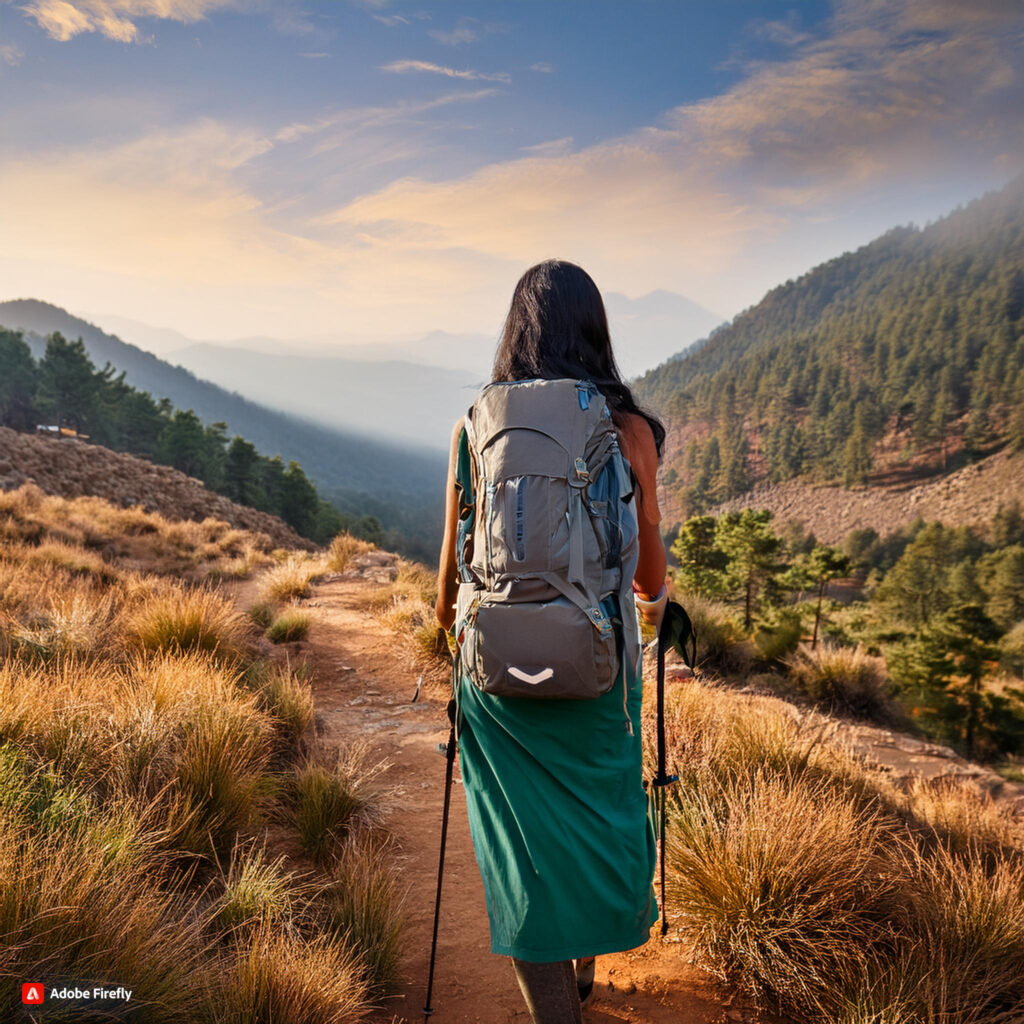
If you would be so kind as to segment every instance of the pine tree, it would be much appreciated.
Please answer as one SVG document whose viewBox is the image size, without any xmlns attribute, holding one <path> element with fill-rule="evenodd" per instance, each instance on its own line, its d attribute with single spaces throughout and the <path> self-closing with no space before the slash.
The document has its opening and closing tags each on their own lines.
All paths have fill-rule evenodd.
<svg viewBox="0 0 1024 1024">
<path fill-rule="evenodd" d="M 1024 546 L 1014 544 L 992 554 L 990 564 L 990 574 L 986 580 L 988 599 L 985 605 L 985 611 L 1003 630 L 1007 630 L 1016 623 L 1024 619 Z"/>
<path fill-rule="evenodd" d="M 198 416 L 191 410 L 185 411 L 177 410 L 164 427 L 160 436 L 160 460 L 191 476 L 202 479 L 206 458 L 207 437 L 203 426 Z"/>
<path fill-rule="evenodd" d="M 724 573 L 728 562 L 727 555 L 715 544 L 716 522 L 714 516 L 702 515 L 689 518 L 680 528 L 671 548 L 671 552 L 679 564 L 674 577 L 677 586 L 684 592 L 698 594 L 707 597 L 719 597 L 725 595 L 727 584 Z"/>
<path fill-rule="evenodd" d="M 315 524 L 319 501 L 317 494 L 298 462 L 291 460 L 281 479 L 280 506 L 280 516 L 301 535 L 308 536 L 312 533 Z"/>
<path fill-rule="evenodd" d="M 226 455 L 224 493 L 233 500 L 239 503 L 258 507 L 266 501 L 259 473 L 260 457 L 254 445 L 240 436 L 236 435 L 229 446 Z"/>
<path fill-rule="evenodd" d="M 38 385 L 38 370 L 30 350 L 21 333 L 0 328 L 0 425 L 19 430 L 33 429 L 38 416 L 34 400 Z"/>
<path fill-rule="evenodd" d="M 740 594 L 744 609 L 744 626 L 749 631 L 753 626 L 753 617 L 759 595 L 785 567 L 779 559 L 782 549 L 782 541 L 771 529 L 772 512 L 766 510 L 745 509 L 740 512 L 726 512 L 719 518 L 715 532 L 716 544 L 728 559 L 727 578 L 732 587 Z"/>
<path fill-rule="evenodd" d="M 854 415 L 853 429 L 846 443 L 843 456 L 843 481 L 846 488 L 866 485 L 871 467 L 871 447 L 866 431 L 862 412 L 859 408 Z"/>
<path fill-rule="evenodd" d="M 70 343 L 57 331 L 47 338 L 45 353 L 39 365 L 36 401 L 44 414 L 52 416 L 57 426 L 69 425 L 77 433 L 83 432 L 95 412 L 101 381 L 81 339 Z"/>
</svg>

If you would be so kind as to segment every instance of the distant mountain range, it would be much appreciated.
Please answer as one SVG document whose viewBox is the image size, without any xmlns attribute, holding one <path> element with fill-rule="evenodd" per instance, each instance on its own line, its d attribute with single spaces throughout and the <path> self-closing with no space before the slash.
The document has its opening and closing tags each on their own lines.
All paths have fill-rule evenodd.
<svg viewBox="0 0 1024 1024">
<path fill-rule="evenodd" d="M 115 314 L 91 314 L 92 321 L 143 349 L 201 372 L 191 360 L 210 357 L 210 349 L 241 350 L 279 356 L 300 356 L 307 359 L 354 360 L 382 363 L 396 361 L 453 371 L 476 383 L 488 379 L 499 335 L 499 324 L 492 335 L 435 330 L 418 336 L 377 337 L 342 333 L 287 339 L 258 336 L 219 341 L 191 338 L 177 331 L 151 325 Z M 620 367 L 627 377 L 633 377 L 662 362 L 697 339 L 702 338 L 723 322 L 722 318 L 681 295 L 659 289 L 635 300 L 611 291 L 604 296 L 613 342 Z M 231 385 L 246 394 L 243 386 Z"/>
<path fill-rule="evenodd" d="M 241 434 L 262 453 L 299 461 L 322 495 L 350 515 L 375 514 L 384 526 L 398 529 L 417 542 L 424 553 L 436 550 L 443 522 L 443 488 L 447 458 L 440 444 L 406 442 L 401 445 L 380 440 L 371 416 L 360 431 L 342 429 L 264 406 L 146 352 L 53 305 L 38 300 L 17 300 L 0 303 L 0 325 L 21 330 L 37 359 L 45 351 L 45 336 L 57 330 L 70 339 L 81 338 L 93 361 L 101 367 L 109 361 L 133 387 L 147 391 L 155 398 L 168 397 L 177 408 L 193 410 L 205 423 L 227 422 L 229 434 Z"/>
</svg>

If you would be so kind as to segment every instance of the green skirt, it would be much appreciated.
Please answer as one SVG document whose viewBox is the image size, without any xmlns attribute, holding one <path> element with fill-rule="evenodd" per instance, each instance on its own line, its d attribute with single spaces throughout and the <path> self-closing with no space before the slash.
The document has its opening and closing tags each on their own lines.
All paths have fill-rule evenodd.
<svg viewBox="0 0 1024 1024">
<path fill-rule="evenodd" d="M 652 807 L 643 786 L 640 728 L 641 680 L 625 665 L 611 691 L 594 700 L 539 700 L 498 697 L 480 692 L 465 675 L 458 682 L 458 747 L 472 839 L 485 890 L 493 952 L 533 962 L 551 962 L 632 949 L 646 942 L 658 914 L 652 883 L 657 855 Z M 629 734 L 622 685 L 628 685 L 626 706 L 633 729 Z"/>
</svg>

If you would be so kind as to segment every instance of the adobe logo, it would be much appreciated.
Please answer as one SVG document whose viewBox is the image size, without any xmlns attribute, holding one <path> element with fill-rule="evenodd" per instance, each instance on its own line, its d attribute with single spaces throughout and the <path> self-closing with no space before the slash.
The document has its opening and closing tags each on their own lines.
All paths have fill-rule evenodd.
<svg viewBox="0 0 1024 1024">
<path fill-rule="evenodd" d="M 22 1002 L 27 1005 L 38 1004 L 42 1004 L 44 1000 L 44 987 L 42 983 L 23 983 L 22 988 Z"/>
</svg>

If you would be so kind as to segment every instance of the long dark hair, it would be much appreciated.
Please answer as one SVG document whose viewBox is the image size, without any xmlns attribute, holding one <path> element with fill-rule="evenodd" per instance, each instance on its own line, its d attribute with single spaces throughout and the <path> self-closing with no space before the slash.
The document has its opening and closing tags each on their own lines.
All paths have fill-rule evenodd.
<svg viewBox="0 0 1024 1024">
<path fill-rule="evenodd" d="M 582 268 L 570 262 L 551 259 L 529 268 L 517 283 L 496 353 L 491 382 L 506 382 L 534 378 L 571 378 L 591 380 L 605 397 L 612 412 L 640 414 L 650 424 L 660 459 L 666 431 L 659 419 L 639 408 L 615 361 L 602 297 L 594 281 Z"/>
</svg>

